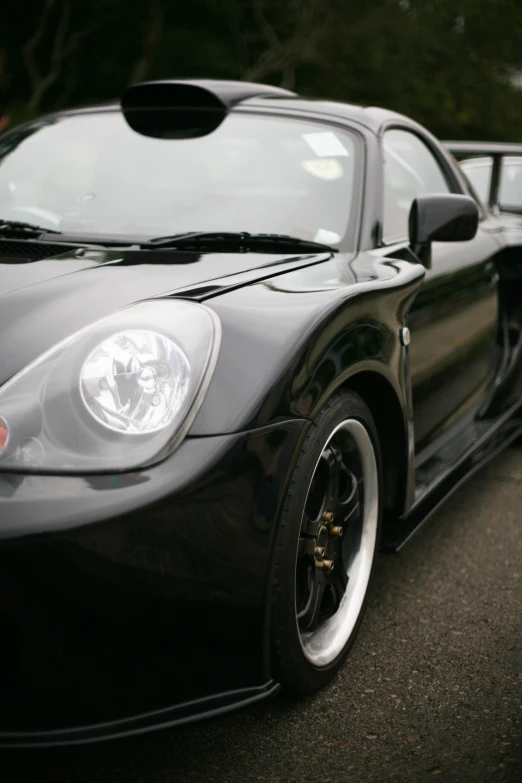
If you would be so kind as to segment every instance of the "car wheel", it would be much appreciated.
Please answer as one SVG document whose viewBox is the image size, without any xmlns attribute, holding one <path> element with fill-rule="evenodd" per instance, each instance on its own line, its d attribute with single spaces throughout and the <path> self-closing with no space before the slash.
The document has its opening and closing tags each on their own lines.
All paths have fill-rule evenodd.
<svg viewBox="0 0 522 783">
<path fill-rule="evenodd" d="M 370 410 L 358 394 L 347 392 L 333 397 L 321 412 L 308 433 L 297 460 L 279 527 L 276 546 L 271 624 L 271 642 L 274 676 L 291 692 L 305 695 L 313 693 L 328 683 L 339 669 L 353 644 L 361 622 L 380 534 L 381 501 L 381 462 L 377 432 Z"/>
</svg>

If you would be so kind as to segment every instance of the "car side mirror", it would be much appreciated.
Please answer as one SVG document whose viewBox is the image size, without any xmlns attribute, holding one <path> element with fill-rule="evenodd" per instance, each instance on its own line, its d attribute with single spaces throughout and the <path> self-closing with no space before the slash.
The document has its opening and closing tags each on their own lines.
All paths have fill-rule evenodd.
<svg viewBox="0 0 522 783">
<path fill-rule="evenodd" d="M 423 195 L 413 201 L 409 216 L 409 237 L 412 251 L 417 255 L 426 268 L 431 268 L 431 245 L 432 241 L 447 242 L 470 241 L 476 234 L 479 221 L 479 210 L 474 200 L 469 196 L 454 194 Z"/>
</svg>

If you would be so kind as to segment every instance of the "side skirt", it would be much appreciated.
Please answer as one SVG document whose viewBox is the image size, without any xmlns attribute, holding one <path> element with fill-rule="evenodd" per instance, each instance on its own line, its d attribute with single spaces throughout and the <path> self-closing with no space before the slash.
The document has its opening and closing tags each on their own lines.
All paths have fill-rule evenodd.
<svg viewBox="0 0 522 783">
<path fill-rule="evenodd" d="M 386 531 L 383 531 L 382 550 L 390 552 L 398 552 L 419 528 L 458 487 L 478 470 L 502 451 L 522 434 L 522 404 L 518 402 L 512 408 L 493 422 L 484 420 L 471 422 L 464 431 L 446 443 L 416 470 L 416 485 L 415 502 L 410 511 Z"/>
<path fill-rule="evenodd" d="M 0 748 L 20 748 L 85 744 L 99 741 L 116 739 L 204 720 L 241 708 L 248 706 L 277 694 L 282 687 L 272 680 L 261 686 L 227 692 L 185 703 L 169 708 L 113 722 L 75 728 L 43 732 L 30 732 L 0 733 Z"/>
</svg>

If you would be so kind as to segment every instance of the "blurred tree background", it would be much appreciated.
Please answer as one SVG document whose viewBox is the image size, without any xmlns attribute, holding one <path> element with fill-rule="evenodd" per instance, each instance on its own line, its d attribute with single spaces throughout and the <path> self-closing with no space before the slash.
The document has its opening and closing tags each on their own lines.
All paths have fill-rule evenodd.
<svg viewBox="0 0 522 783">
<path fill-rule="evenodd" d="M 257 80 L 286 86 L 303 94 L 387 107 L 414 117 L 440 137 L 522 141 L 522 0 L 332 0 L 107 0 L 3 0 L 0 15 L 0 84 L 8 90 L 11 122 L 17 122 L 47 110 L 117 98 L 127 84 L 153 78 L 208 77 Z"/>
</svg>

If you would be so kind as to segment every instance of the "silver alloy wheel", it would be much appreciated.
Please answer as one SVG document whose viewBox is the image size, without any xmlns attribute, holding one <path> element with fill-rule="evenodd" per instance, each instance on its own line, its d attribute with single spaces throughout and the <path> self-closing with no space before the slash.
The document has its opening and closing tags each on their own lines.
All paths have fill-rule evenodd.
<svg viewBox="0 0 522 783">
<path fill-rule="evenodd" d="M 372 567 L 378 527 L 378 478 L 375 451 L 367 430 L 358 419 L 347 419 L 335 428 L 329 437 L 316 464 L 307 494 L 296 555 L 296 616 L 301 644 L 306 658 L 317 667 L 324 667 L 333 662 L 342 651 L 354 630 L 364 602 Z"/>
</svg>

